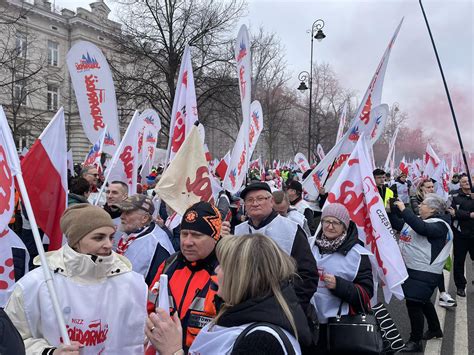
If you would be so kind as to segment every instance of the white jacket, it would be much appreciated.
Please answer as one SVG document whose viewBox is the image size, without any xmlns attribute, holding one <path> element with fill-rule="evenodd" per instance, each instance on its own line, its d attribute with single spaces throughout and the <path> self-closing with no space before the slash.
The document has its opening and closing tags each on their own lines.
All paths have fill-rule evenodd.
<svg viewBox="0 0 474 355">
<path fill-rule="evenodd" d="M 143 354 L 143 346 L 145 323 L 147 315 L 146 310 L 147 287 L 142 276 L 132 271 L 130 262 L 124 257 L 114 253 L 106 257 L 94 257 L 76 252 L 66 244 L 59 250 L 46 253 L 48 265 L 53 272 L 53 279 L 69 336 L 73 340 L 79 341 L 87 345 L 81 350 L 81 354 Z M 19 280 L 6 306 L 5 310 L 23 338 L 27 354 L 41 354 L 45 348 L 57 347 L 61 343 L 60 334 L 41 267 L 32 271 Z M 38 256 L 34 264 L 40 264 Z"/>
</svg>

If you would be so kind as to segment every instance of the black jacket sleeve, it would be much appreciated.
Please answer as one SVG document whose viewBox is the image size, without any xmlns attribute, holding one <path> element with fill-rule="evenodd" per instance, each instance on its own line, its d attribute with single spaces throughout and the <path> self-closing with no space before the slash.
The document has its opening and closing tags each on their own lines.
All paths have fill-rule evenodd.
<svg viewBox="0 0 474 355">
<path fill-rule="evenodd" d="M 318 196 L 319 206 L 321 209 L 324 205 L 324 203 L 325 203 L 328 196 L 327 192 L 326 194 L 322 195 L 321 194 Z"/>
<path fill-rule="evenodd" d="M 430 223 L 424 222 L 421 218 L 417 216 L 409 209 L 405 209 L 401 214 L 403 219 L 414 231 L 423 236 L 425 236 L 429 239 L 446 238 L 448 227 L 443 223 Z"/>
<path fill-rule="evenodd" d="M 294 287 L 300 303 L 304 310 L 306 310 L 309 304 L 311 299 L 316 291 L 318 284 L 318 273 L 316 261 L 312 253 L 306 235 L 299 225 L 298 227 L 291 252 L 291 256 L 295 259 L 296 263 L 297 271 L 299 278 L 296 278 Z"/>
<path fill-rule="evenodd" d="M 246 355 L 250 354 L 271 355 L 284 355 L 285 353 L 278 339 L 270 333 L 262 330 L 256 330 L 241 339 L 237 345 L 236 343 L 230 355 Z"/>
<path fill-rule="evenodd" d="M 314 219 L 314 214 L 311 208 L 306 208 L 304 211 L 304 215 L 307 221 L 309 229 L 310 229 L 311 235 L 314 235 L 316 231 L 317 227 L 317 226 Z"/>
<path fill-rule="evenodd" d="M 372 269 L 369 257 L 366 255 L 362 255 L 360 261 L 358 273 L 353 281 L 349 281 L 337 276 L 336 277 L 336 288 L 330 291 L 336 296 L 345 302 L 349 303 L 352 308 L 358 312 L 362 311 L 359 299 L 358 291 L 355 285 L 361 286 L 365 291 L 369 299 L 372 298 L 374 291 Z M 363 298 L 361 294 L 361 301 Z"/>
</svg>

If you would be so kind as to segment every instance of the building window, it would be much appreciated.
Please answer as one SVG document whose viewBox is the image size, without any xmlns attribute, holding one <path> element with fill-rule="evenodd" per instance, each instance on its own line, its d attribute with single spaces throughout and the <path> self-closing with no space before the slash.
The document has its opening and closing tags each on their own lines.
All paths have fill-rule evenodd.
<svg viewBox="0 0 474 355">
<path fill-rule="evenodd" d="M 59 87 L 55 85 L 48 85 L 47 88 L 47 109 L 50 111 L 56 111 L 58 110 L 59 100 Z"/>
<path fill-rule="evenodd" d="M 27 96 L 26 89 L 26 81 L 24 78 L 15 76 L 14 88 L 14 92 L 13 92 L 15 104 L 19 102 L 22 105 L 26 105 Z"/>
<path fill-rule="evenodd" d="M 58 66 L 58 58 L 59 54 L 58 47 L 59 46 L 57 42 L 49 41 L 48 39 L 48 64 L 52 66 Z"/>
<path fill-rule="evenodd" d="M 18 32 L 17 34 L 16 32 L 16 52 L 19 57 L 26 58 L 27 56 L 27 36 L 23 33 Z"/>
</svg>

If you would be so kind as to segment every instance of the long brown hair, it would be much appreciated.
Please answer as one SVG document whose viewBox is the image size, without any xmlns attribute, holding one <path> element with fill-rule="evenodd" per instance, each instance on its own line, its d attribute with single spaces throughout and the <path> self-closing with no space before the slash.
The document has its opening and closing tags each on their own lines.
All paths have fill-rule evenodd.
<svg viewBox="0 0 474 355">
<path fill-rule="evenodd" d="M 290 309 L 281 292 L 281 283 L 290 279 L 296 272 L 295 263 L 287 254 L 282 251 L 272 239 L 257 233 L 240 236 L 230 236 L 221 240 L 216 247 L 216 254 L 223 272 L 223 284 L 219 286 L 221 296 L 225 302 L 215 319 L 214 324 L 231 307 L 250 299 L 265 297 L 273 294 L 290 324 L 297 339 L 297 333 L 296 326 Z"/>
</svg>

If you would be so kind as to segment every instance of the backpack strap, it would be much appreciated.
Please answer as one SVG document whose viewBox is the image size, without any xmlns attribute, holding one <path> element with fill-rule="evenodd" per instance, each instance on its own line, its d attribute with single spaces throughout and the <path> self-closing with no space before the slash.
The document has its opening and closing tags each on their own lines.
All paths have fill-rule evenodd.
<svg viewBox="0 0 474 355">
<path fill-rule="evenodd" d="M 251 324 L 241 332 L 235 341 L 232 349 L 232 353 L 237 345 L 254 329 L 260 327 L 267 327 L 271 329 L 276 332 L 278 336 L 283 343 L 285 350 L 288 355 L 296 355 L 295 351 L 288 337 L 279 326 L 266 322 L 256 322 Z"/>
</svg>

